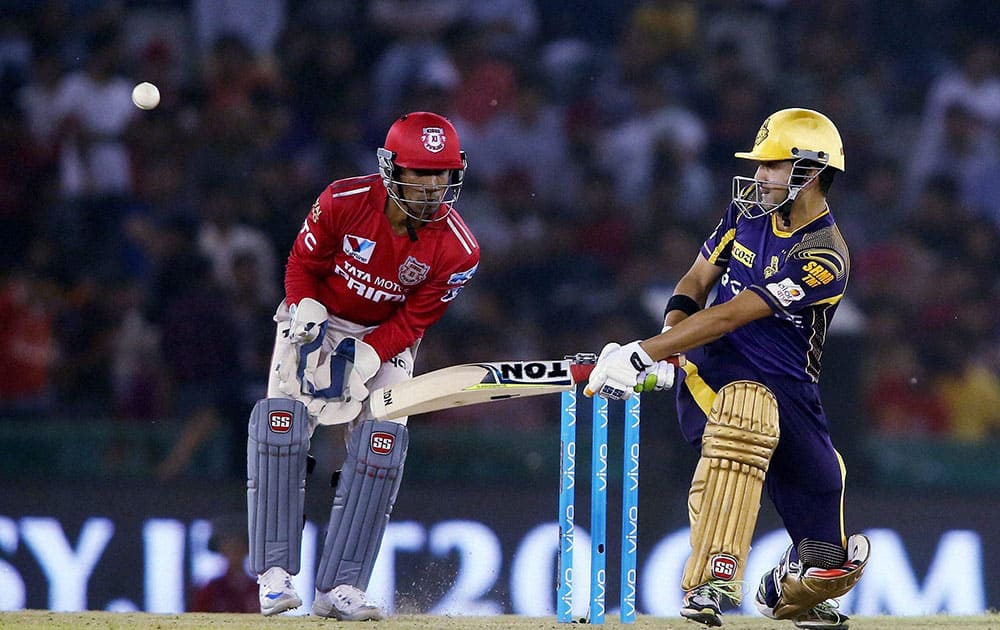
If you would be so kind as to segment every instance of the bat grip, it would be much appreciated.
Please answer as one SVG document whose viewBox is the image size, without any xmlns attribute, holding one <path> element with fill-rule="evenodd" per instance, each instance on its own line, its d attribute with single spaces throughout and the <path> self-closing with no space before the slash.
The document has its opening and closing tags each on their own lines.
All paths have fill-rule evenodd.
<svg viewBox="0 0 1000 630">
<path fill-rule="evenodd" d="M 572 378 L 574 383 L 580 383 L 588 380 L 595 366 L 595 363 L 571 363 L 570 368 Z M 664 360 L 676 367 L 683 367 L 686 363 L 686 357 L 682 354 L 680 355 L 673 355 Z"/>
<path fill-rule="evenodd" d="M 586 363 L 580 364 L 574 363 L 570 365 L 571 375 L 574 383 L 584 382 L 588 380 L 595 366 L 595 363 Z"/>
</svg>

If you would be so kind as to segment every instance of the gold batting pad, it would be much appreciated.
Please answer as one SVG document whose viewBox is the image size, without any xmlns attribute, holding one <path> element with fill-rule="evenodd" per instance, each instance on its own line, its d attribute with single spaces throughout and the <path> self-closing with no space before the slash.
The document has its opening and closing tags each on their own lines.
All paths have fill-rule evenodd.
<svg viewBox="0 0 1000 630">
<path fill-rule="evenodd" d="M 758 514 L 764 479 L 771 456 L 779 441 L 779 424 L 777 402 L 773 393 L 761 383 L 749 381 L 736 381 L 721 388 L 714 400 L 702 439 L 701 457 L 694 474 L 688 502 L 692 552 L 685 566 L 681 588 L 690 590 L 711 580 L 741 581 Z"/>
<path fill-rule="evenodd" d="M 818 604 L 829 599 L 840 597 L 850 591 L 860 579 L 869 558 L 870 546 L 868 538 L 862 534 L 855 534 L 849 537 L 847 547 L 847 559 L 841 567 L 830 569 L 808 568 L 803 571 L 788 570 L 782 577 L 778 586 L 780 597 L 774 608 L 774 617 L 780 619 L 796 619 Z"/>
</svg>

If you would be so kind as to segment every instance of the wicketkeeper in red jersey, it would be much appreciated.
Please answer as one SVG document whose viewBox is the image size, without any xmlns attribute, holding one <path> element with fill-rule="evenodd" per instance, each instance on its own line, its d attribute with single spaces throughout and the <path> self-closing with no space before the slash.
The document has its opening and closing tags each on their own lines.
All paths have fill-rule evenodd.
<svg viewBox="0 0 1000 630">
<path fill-rule="evenodd" d="M 667 303 L 662 333 L 621 346 L 613 342 L 604 348 L 589 380 L 587 393 L 613 399 L 629 398 L 634 391 L 666 390 L 678 382 L 677 409 L 683 436 L 702 453 L 690 487 L 688 502 L 692 550 L 682 575 L 682 616 L 711 627 L 722 626 L 722 596 L 738 604 L 743 594 L 742 581 L 763 490 L 767 492 L 793 542 L 776 566 L 762 576 L 754 598 L 758 610 L 770 618 L 790 620 L 796 627 L 812 630 L 846 630 L 850 618 L 837 609 L 836 599 L 856 586 L 869 559 L 869 540 L 862 534 L 845 535 L 843 507 L 845 465 L 833 445 L 819 390 L 820 362 L 829 324 L 846 291 L 850 268 L 849 253 L 826 199 L 836 173 L 846 168 L 842 139 L 832 120 L 814 110 L 791 108 L 772 113 L 761 125 L 751 151 L 734 154 L 757 164 L 754 177 L 734 177 L 732 202 Z M 688 357 L 681 372 L 662 359 L 682 352 Z"/>
<path fill-rule="evenodd" d="M 377 422 L 362 410 L 369 391 L 411 378 L 417 346 L 428 327 L 438 320 L 477 270 L 480 254 L 477 241 L 455 208 L 467 163 L 456 130 L 446 118 L 426 111 L 402 115 L 389 129 L 384 147 L 377 150 L 379 173 L 333 182 L 321 193 L 306 216 L 288 259 L 285 278 L 286 296 L 276 312 L 277 331 L 266 398 L 258 401 L 250 417 L 248 447 L 248 516 L 251 569 L 258 574 L 261 614 L 273 615 L 302 605 L 290 579 L 299 569 L 309 442 L 317 425 L 334 425 L 346 435 L 347 454 L 340 473 L 315 582 L 314 615 L 345 620 L 379 620 L 383 612 L 365 594 L 401 480 L 408 442 L 407 418 Z"/>
</svg>

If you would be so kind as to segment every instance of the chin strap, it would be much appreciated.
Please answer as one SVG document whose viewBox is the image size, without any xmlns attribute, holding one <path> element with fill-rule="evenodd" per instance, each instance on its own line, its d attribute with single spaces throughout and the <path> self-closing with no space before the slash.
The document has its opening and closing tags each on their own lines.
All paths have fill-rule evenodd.
<svg viewBox="0 0 1000 630">
<path fill-rule="evenodd" d="M 779 215 L 785 228 L 790 228 L 790 213 L 791 209 L 789 205 L 788 207 L 781 208 L 778 212 Z"/>
<path fill-rule="evenodd" d="M 788 196 L 776 209 L 782 220 L 783 226 L 787 228 L 790 227 L 790 214 L 795 201 L 802 188 L 789 185 L 788 190 Z"/>
<path fill-rule="evenodd" d="M 416 231 L 414 227 L 410 218 L 408 217 L 406 220 L 406 227 L 407 233 L 411 242 L 416 242 L 418 239 Z"/>
</svg>

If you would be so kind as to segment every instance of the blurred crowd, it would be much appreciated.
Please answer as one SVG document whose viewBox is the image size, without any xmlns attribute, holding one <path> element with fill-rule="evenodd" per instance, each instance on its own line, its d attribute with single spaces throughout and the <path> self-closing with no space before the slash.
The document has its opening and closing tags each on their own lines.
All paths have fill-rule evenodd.
<svg viewBox="0 0 1000 630">
<path fill-rule="evenodd" d="M 459 208 L 481 242 L 483 257 L 478 276 L 422 344 L 418 372 L 467 361 L 561 357 L 615 339 L 626 341 L 658 332 L 665 300 L 728 204 L 731 176 L 750 173 L 732 154 L 750 148 L 760 122 L 772 111 L 793 105 L 821 110 L 837 124 L 846 143 L 846 166 L 829 199 L 853 254 L 852 282 L 831 334 L 861 336 L 865 425 L 878 434 L 981 440 L 1000 433 L 1000 288 L 992 261 L 1000 238 L 1000 12 L 994 0 L 887 1 L 505 0 L 74 0 L 41 2 L 4 0 L 0 31 L 0 258 L 0 418 L 108 418 L 131 423 L 174 420 L 180 439 L 158 469 L 162 478 L 181 474 L 207 436 L 222 433 L 230 442 L 238 471 L 249 408 L 264 392 L 285 256 L 315 197 L 333 179 L 376 172 L 375 152 L 393 119 L 404 111 L 435 110 L 454 121 L 470 161 Z M 131 87 L 140 80 L 154 82 L 163 96 L 158 108 L 144 112 L 130 102 Z M 523 404 L 514 415 L 525 429 L 552 421 L 538 405 Z M 485 421 L 485 409 L 463 411 L 462 422 Z"/>
</svg>

